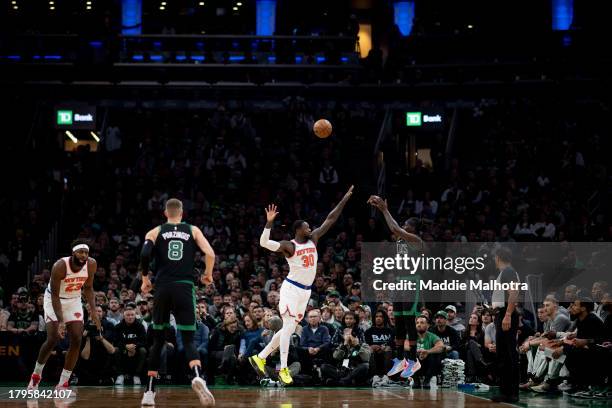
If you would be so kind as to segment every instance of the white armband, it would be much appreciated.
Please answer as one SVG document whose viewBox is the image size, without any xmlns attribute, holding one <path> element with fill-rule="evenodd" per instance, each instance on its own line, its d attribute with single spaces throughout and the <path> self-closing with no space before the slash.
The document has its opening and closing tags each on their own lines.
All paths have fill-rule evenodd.
<svg viewBox="0 0 612 408">
<path fill-rule="evenodd" d="M 270 228 L 264 228 L 260 238 L 260 245 L 265 248 L 275 252 L 280 248 L 280 243 L 269 239 L 271 230 Z"/>
</svg>

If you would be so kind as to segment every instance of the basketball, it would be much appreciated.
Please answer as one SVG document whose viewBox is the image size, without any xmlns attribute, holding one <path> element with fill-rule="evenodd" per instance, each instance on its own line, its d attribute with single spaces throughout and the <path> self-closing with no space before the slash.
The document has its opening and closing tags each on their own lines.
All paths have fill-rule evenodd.
<svg viewBox="0 0 612 408">
<path fill-rule="evenodd" d="M 330 136 L 332 132 L 332 126 L 330 122 L 328 120 L 324 119 L 320 119 L 315 122 L 313 129 L 314 133 L 317 137 L 322 138 L 326 138 Z"/>
</svg>

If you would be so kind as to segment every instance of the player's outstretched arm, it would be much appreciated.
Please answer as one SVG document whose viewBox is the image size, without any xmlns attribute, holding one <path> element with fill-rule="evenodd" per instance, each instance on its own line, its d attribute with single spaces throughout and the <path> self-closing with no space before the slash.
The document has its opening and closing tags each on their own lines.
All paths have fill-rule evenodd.
<svg viewBox="0 0 612 408">
<path fill-rule="evenodd" d="M 319 238 L 325 234 L 338 219 L 343 209 L 347 202 L 350 198 L 352 194 L 354 187 L 352 184 L 351 186 L 340 202 L 336 206 L 328 215 L 322 225 L 314 230 L 311 235 L 312 240 L 317 243 Z"/>
<path fill-rule="evenodd" d="M 205 261 L 206 267 L 205 272 L 201 278 L 201 282 L 206 285 L 210 285 L 213 281 L 212 274 L 215 263 L 215 254 L 213 249 L 209 242 L 198 227 L 192 226 L 195 242 L 205 255 Z"/>
<path fill-rule="evenodd" d="M 391 215 L 388 209 L 387 201 L 375 195 L 371 195 L 367 202 L 377 208 L 383 215 L 389 228 L 393 234 L 397 236 L 406 241 L 413 242 L 422 243 L 421 238 L 414 234 L 410 233 L 404 230 Z"/>
<path fill-rule="evenodd" d="M 270 239 L 270 235 L 274 220 L 278 214 L 276 205 L 271 204 L 265 209 L 266 215 L 266 224 L 264 229 L 260 237 L 260 246 L 261 246 L 273 252 L 281 252 L 287 257 L 293 256 L 294 251 L 294 247 L 292 243 L 288 241 L 282 241 L 278 242 Z"/>
</svg>

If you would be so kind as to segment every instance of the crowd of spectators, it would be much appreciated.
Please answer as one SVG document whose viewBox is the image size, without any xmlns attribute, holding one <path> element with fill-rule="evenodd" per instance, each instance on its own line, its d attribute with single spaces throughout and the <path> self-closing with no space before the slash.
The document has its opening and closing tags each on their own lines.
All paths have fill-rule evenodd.
<svg viewBox="0 0 612 408">
<path fill-rule="evenodd" d="M 290 349 L 289 367 L 298 384 L 363 385 L 386 373 L 399 353 L 395 344 L 393 304 L 363 302 L 361 292 L 360 248 L 363 242 L 391 239 L 382 219 L 373 217 L 364 200 L 374 191 L 368 167 L 373 141 L 381 119 L 380 110 L 365 104 L 322 104 L 314 111 L 300 98 L 287 98 L 281 111 L 261 111 L 223 102 L 213 112 L 188 115 L 150 111 L 111 113 L 100 153 L 81 150 L 68 156 L 62 170 L 66 188 L 66 241 L 77 236 L 90 239 L 91 255 L 99 262 L 94 282 L 97 315 L 102 316 L 104 331 L 98 334 L 87 320 L 75 379 L 80 384 L 139 384 L 146 369 L 147 348 L 152 342 L 149 329 L 153 297 L 141 295 L 137 259 L 144 231 L 163 222 L 161 210 L 169 196 L 182 199 L 188 221 L 200 227 L 218 255 L 211 286 L 196 288 L 197 316 L 196 344 L 210 382 L 249 384 L 255 382 L 246 358 L 262 349 L 280 326 L 278 315 L 279 288 L 289 268 L 284 260 L 257 245 L 265 218 L 263 206 L 272 201 L 280 207 L 280 218 L 271 238 L 287 240 L 292 220 L 305 219 L 317 226 L 350 183 L 358 182 L 355 196 L 337 224 L 319 244 L 319 262 L 307 316 L 297 330 Z M 442 155 L 433 155 L 433 168 L 421 165 L 400 174 L 401 195 L 391 191 L 390 202 L 399 221 L 414 216 L 420 220 L 419 233 L 425 241 L 482 241 L 543 240 L 607 240 L 610 232 L 607 206 L 603 132 L 607 125 L 586 114 L 593 107 L 578 109 L 550 132 L 550 107 L 538 111 L 539 104 L 483 103 L 459 126 L 456 156 L 446 169 Z M 606 282 L 596 282 L 592 288 L 567 288 L 564 293 L 551 294 L 537 318 L 521 305 L 520 342 L 532 387 L 558 386 L 564 374 L 573 385 L 602 385 L 603 372 L 585 376 L 586 362 L 605 356 L 605 347 L 610 341 L 609 293 Z M 416 321 L 416 346 L 410 351 L 421 358 L 422 367 L 415 377 L 426 387 L 441 371 L 443 359 L 464 359 L 469 380 L 495 383 L 495 317 L 482 305 L 466 311 L 463 304 L 424 304 Z M 41 294 L 50 277 L 45 268 L 28 285 L 12 294 L 0 316 L 0 329 L 30 340 L 31 353 L 19 359 L 24 377 L 29 373 L 40 340 L 44 338 Z M 160 372 L 165 380 L 174 384 L 186 380 L 183 343 L 173 326 L 166 333 Z M 561 347 L 568 375 L 549 361 L 545 377 L 541 375 L 542 355 L 533 349 L 543 337 L 552 342 L 553 354 L 543 359 L 558 360 Z M 330 117 L 336 134 L 327 140 L 318 140 L 309 133 L 315 116 Z M 547 321 L 556 321 L 558 310 L 566 310 L 577 328 L 555 326 L 555 339 Z M 278 362 L 278 353 L 267 360 L 272 378 Z M 592 194 L 598 193 L 601 206 L 589 209 Z M 203 271 L 203 257 L 196 255 L 196 269 Z M 66 349 L 64 342 L 57 347 L 58 361 Z M 478 138 L 478 149 L 469 138 Z M 539 117 L 522 116 L 526 111 Z"/>
</svg>

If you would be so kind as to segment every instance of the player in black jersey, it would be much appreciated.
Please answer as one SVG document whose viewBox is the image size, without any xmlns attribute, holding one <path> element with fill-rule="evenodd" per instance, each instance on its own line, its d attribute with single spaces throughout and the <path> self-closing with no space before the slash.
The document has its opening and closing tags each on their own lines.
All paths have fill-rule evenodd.
<svg viewBox="0 0 612 408">
<path fill-rule="evenodd" d="M 198 248 L 204 252 L 206 259 L 206 272 L 199 278 L 204 285 L 212 284 L 212 273 L 215 261 L 214 251 L 200 229 L 182 221 L 183 209 L 181 201 L 177 199 L 169 199 L 166 204 L 164 213 L 168 222 L 151 230 L 146 235 L 141 254 L 142 292 L 147 293 L 154 287 L 148 275 L 150 261 L 154 260 L 155 278 L 155 285 L 153 315 L 154 342 L 149 353 L 148 372 L 148 386 L 142 400 L 142 405 L 154 405 L 155 389 L 154 380 L 158 374 L 161 350 L 165 340 L 164 331 L 170 324 L 170 313 L 172 312 L 176 320 L 176 328 L 180 330 L 185 347 L 185 354 L 194 373 L 192 387 L 199 397 L 202 405 L 214 405 L 214 398 L 208 389 L 204 380 L 200 375 L 202 371 L 199 355 L 194 344 L 194 333 L 196 326 L 195 308 L 194 263 L 195 254 Z"/>
<path fill-rule="evenodd" d="M 412 346 L 416 346 L 416 328 L 415 319 L 420 313 L 418 306 L 418 291 L 417 298 L 414 302 L 393 302 L 396 334 L 395 337 L 397 349 L 405 351 L 402 359 L 401 351 L 398 357 L 404 365 Z M 368 199 L 368 203 L 375 207 L 382 213 L 391 232 L 401 241 L 408 243 L 412 248 L 422 250 L 423 248 L 423 242 L 420 237 L 416 235 L 416 228 L 412 219 L 407 220 L 402 228 L 389 212 L 387 202 L 378 196 L 373 195 Z M 397 368 L 401 368 L 401 363 Z"/>
</svg>

